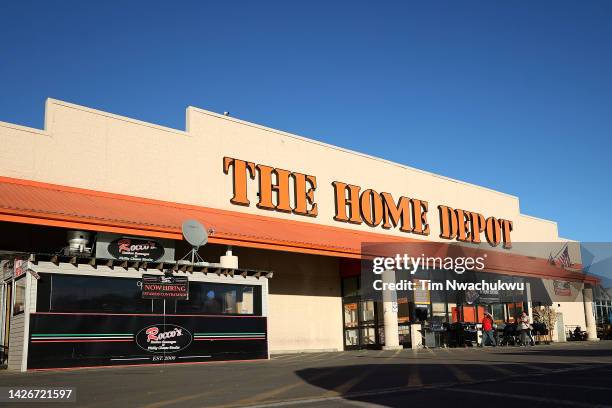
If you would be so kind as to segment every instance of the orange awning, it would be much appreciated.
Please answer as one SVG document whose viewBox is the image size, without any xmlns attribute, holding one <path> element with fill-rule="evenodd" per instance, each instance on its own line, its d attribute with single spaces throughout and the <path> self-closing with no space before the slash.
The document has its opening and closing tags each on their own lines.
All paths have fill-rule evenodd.
<svg viewBox="0 0 612 408">
<path fill-rule="evenodd" d="M 182 240 L 181 225 L 185 219 L 195 219 L 214 231 L 208 242 L 280 250 L 359 258 L 361 251 L 361 243 L 365 241 L 411 242 L 407 239 L 380 234 L 355 231 L 337 227 L 323 226 L 301 221 L 296 221 L 162 201 L 18 179 L 0 177 L 0 220 L 13 222 L 137 235 Z"/>
<path fill-rule="evenodd" d="M 337 227 L 319 225 L 311 223 L 175 203 L 64 186 L 5 177 L 0 177 L 0 221 L 137 235 L 182 240 L 181 225 L 185 219 L 196 219 L 215 232 L 209 236 L 209 242 L 257 248 L 352 258 L 360 258 L 362 246 L 364 242 L 409 243 L 425 243 L 425 241 L 407 237 L 398 237 Z M 506 274 L 589 281 L 595 278 L 547 265 L 546 260 L 517 255 L 502 254 L 498 251 L 488 251 L 497 262 L 488 265 L 487 269 Z M 439 243 L 441 249 L 449 244 Z"/>
</svg>

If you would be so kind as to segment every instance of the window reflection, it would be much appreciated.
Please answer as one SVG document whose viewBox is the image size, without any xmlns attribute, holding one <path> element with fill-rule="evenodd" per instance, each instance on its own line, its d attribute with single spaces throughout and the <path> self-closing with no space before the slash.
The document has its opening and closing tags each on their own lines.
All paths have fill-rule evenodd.
<svg viewBox="0 0 612 408">
<path fill-rule="evenodd" d="M 26 281 L 25 277 L 23 277 L 15 282 L 15 295 L 13 309 L 13 315 L 19 314 L 24 312 L 25 308 Z"/>
<path fill-rule="evenodd" d="M 193 314 L 208 314 L 261 315 L 261 287 L 256 285 L 246 285 L 189 281 L 189 300 L 169 300 L 165 302 L 160 299 L 142 299 L 141 280 L 134 278 L 122 278 L 60 274 L 41 274 L 38 282 L 37 299 L 37 311 L 68 312 L 135 313 L 139 313 Z"/>
</svg>

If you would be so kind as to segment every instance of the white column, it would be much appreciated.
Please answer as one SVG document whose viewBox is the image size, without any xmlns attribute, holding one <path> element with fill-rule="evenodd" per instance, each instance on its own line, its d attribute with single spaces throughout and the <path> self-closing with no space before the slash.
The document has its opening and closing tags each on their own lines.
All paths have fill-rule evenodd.
<svg viewBox="0 0 612 408">
<path fill-rule="evenodd" d="M 414 323 L 410 325 L 411 339 L 411 349 L 415 350 L 418 349 L 423 348 L 423 340 L 422 325 L 419 323 Z"/>
<path fill-rule="evenodd" d="M 531 292 L 530 284 L 529 282 L 525 282 L 525 290 L 527 299 L 528 313 L 529 318 L 532 323 L 533 323 L 533 308 Z"/>
<path fill-rule="evenodd" d="M 31 291 L 32 281 L 35 280 L 31 275 L 29 271 L 30 262 L 29 264 L 29 260 L 26 267 L 26 290 L 24 302 L 24 332 L 23 341 L 22 358 L 21 371 L 23 372 L 27 371 L 28 353 L 29 339 L 30 317 L 30 312 L 36 311 L 31 306 L 32 300 Z"/>
<path fill-rule="evenodd" d="M 383 346 L 383 350 L 395 350 L 403 348 L 399 343 L 398 320 L 397 312 L 398 308 L 397 303 L 397 294 L 395 290 L 384 289 L 383 292 L 383 309 L 385 346 Z M 383 283 L 395 283 L 395 270 L 385 270 L 382 275 L 382 279 Z"/>
<path fill-rule="evenodd" d="M 583 300 L 585 316 L 587 337 L 588 341 L 597 341 L 599 340 L 597 336 L 595 319 L 593 311 L 593 292 L 591 288 L 586 288 L 586 286 L 583 290 Z"/>
<path fill-rule="evenodd" d="M 554 333 L 557 337 L 557 342 L 566 342 L 567 340 L 565 330 L 564 328 L 563 313 L 559 312 L 556 312 L 556 323 L 554 329 Z M 561 330 L 557 330 L 560 326 Z"/>
</svg>

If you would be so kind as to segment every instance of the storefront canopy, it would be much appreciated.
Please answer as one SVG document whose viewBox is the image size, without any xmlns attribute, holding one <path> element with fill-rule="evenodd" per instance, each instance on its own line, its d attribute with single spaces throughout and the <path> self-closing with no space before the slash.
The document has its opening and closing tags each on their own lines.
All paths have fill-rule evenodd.
<svg viewBox="0 0 612 408">
<path fill-rule="evenodd" d="M 212 230 L 209 242 L 265 249 L 353 258 L 360 258 L 362 254 L 362 244 L 369 242 L 383 242 L 397 244 L 417 244 L 425 241 L 408 238 L 316 224 L 162 201 L 5 177 L 0 177 L 0 221 L 137 235 L 182 240 L 181 225 L 185 219 L 196 219 Z M 490 251 L 488 269 L 505 274 L 533 276 L 542 278 L 596 281 L 593 277 L 551 266 L 543 259 L 501 253 L 497 251 Z M 448 248 L 448 244 L 439 243 L 440 248 Z"/>
</svg>

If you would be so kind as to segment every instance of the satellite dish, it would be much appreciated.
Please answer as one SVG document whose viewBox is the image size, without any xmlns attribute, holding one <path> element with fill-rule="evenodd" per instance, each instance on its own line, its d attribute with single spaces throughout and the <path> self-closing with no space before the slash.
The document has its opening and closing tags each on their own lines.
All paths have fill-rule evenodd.
<svg viewBox="0 0 612 408">
<path fill-rule="evenodd" d="M 182 225 L 182 233 L 186 241 L 190 244 L 195 248 L 198 248 L 206 244 L 208 240 L 208 235 L 203 225 L 199 222 L 195 220 L 185 220 Z"/>
</svg>

